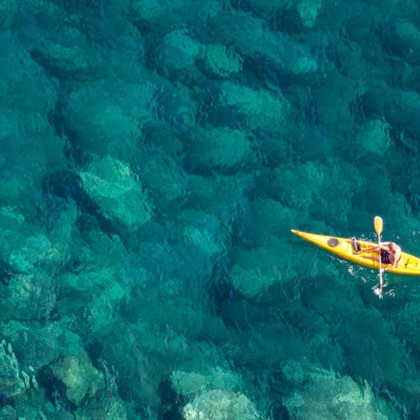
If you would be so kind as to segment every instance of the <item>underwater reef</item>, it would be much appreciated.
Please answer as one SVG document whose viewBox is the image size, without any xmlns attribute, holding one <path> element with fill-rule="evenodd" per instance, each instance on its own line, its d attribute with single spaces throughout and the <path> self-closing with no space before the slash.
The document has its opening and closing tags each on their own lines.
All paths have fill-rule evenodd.
<svg viewBox="0 0 420 420">
<path fill-rule="evenodd" d="M 13 0 L 1 2 L 0 161 L 0 415 L 1 419 L 210 419 L 396 419 L 419 417 L 419 292 L 413 283 L 391 285 L 382 304 L 370 290 L 377 277 L 366 269 L 352 269 L 294 240 L 288 230 L 297 227 L 349 236 L 372 235 L 372 215 L 380 212 L 389 223 L 386 229 L 420 253 L 419 189 L 420 81 L 420 10 L 415 1 L 363 1 L 297 0 L 293 2 L 265 0 L 131 0 Z"/>
</svg>

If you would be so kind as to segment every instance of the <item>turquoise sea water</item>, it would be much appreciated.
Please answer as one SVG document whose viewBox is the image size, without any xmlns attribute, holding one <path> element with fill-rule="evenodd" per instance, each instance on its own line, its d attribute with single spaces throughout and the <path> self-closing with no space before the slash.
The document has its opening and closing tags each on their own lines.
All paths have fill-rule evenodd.
<svg viewBox="0 0 420 420">
<path fill-rule="evenodd" d="M 384 239 L 397 241 L 406 251 L 420 256 L 420 173 L 420 10 L 415 0 L 350 1 L 314 0 L 277 1 L 269 0 L 5 0 L 0 3 L 1 72 L 0 95 L 0 419 L 411 419 L 420 417 L 420 283 L 416 278 L 385 274 L 384 299 L 377 297 L 378 273 L 341 260 L 290 234 L 290 228 L 374 240 L 373 216 L 384 218 Z"/>
</svg>

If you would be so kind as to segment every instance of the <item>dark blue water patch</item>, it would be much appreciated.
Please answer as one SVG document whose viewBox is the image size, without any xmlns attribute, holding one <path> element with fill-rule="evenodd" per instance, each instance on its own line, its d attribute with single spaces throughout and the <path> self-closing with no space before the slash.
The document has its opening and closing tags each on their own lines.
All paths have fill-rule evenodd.
<svg viewBox="0 0 420 420">
<path fill-rule="evenodd" d="M 7 286 L 9 283 L 11 278 L 15 275 L 19 273 L 19 271 L 18 271 L 12 267 L 9 263 L 5 261 L 0 259 L 0 282 Z"/>
<path fill-rule="evenodd" d="M 71 93 L 72 89 L 69 85 L 62 85 L 60 88 L 60 95 L 59 99 L 56 103 L 54 108 L 48 115 L 48 119 L 50 123 L 54 128 L 57 135 L 64 140 L 64 149 L 63 151 L 66 158 L 69 162 L 79 168 L 83 168 L 89 165 L 93 159 L 93 155 L 85 151 L 80 141 L 79 134 L 70 126 L 66 112 L 66 107 L 68 99 L 68 95 Z"/>
<path fill-rule="evenodd" d="M 118 226 L 118 222 L 113 223 L 102 214 L 98 205 L 86 192 L 83 188 L 81 177 L 72 171 L 62 171 L 50 174 L 44 179 L 43 188 L 47 203 L 47 207 L 54 207 L 54 196 L 65 199 L 66 201 L 73 200 L 78 206 L 82 213 L 82 217 L 79 221 L 83 227 L 83 214 L 90 215 L 96 218 L 98 224 L 103 231 L 110 235 L 118 233 L 121 233 L 122 226 Z"/>
<path fill-rule="evenodd" d="M 410 136 L 412 135 L 408 134 L 403 131 L 398 130 L 394 133 L 395 141 L 400 145 L 407 149 L 407 154 L 413 156 L 413 157 L 417 155 L 420 150 L 420 146 L 419 141 L 416 137 Z"/>
<path fill-rule="evenodd" d="M 159 393 L 162 399 L 162 403 L 161 408 L 159 414 L 159 418 L 166 420 L 182 420 L 183 417 L 181 415 L 182 409 L 188 402 L 187 398 L 180 396 L 175 392 L 169 379 L 162 381 L 159 385 Z"/>
<path fill-rule="evenodd" d="M 414 24 L 410 22 L 398 22 L 396 23 L 392 21 L 385 25 L 382 33 L 383 47 L 390 55 L 396 55 L 402 58 L 406 62 L 412 65 L 418 65 L 420 57 L 419 55 L 420 51 L 420 39 L 418 30 Z"/>
</svg>

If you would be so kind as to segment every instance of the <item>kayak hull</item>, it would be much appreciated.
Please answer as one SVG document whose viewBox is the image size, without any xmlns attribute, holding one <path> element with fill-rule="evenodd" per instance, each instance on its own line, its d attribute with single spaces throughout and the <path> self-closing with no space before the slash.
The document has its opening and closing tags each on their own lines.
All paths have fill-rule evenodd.
<svg viewBox="0 0 420 420">
<path fill-rule="evenodd" d="M 308 233 L 293 229 L 291 232 L 299 237 L 320 247 L 340 257 L 355 263 L 377 270 L 379 270 L 379 262 L 371 260 L 370 257 L 374 257 L 378 256 L 378 251 L 364 251 L 368 248 L 378 247 L 377 243 L 361 240 L 356 240 L 362 249 L 356 253 L 353 252 L 352 241 L 348 238 L 343 238 L 332 236 Z M 420 258 L 404 252 L 402 252 L 400 261 L 398 262 L 397 267 L 387 270 L 387 272 L 406 275 L 420 275 Z M 390 264 L 382 264 L 382 268 L 390 267 Z"/>
</svg>

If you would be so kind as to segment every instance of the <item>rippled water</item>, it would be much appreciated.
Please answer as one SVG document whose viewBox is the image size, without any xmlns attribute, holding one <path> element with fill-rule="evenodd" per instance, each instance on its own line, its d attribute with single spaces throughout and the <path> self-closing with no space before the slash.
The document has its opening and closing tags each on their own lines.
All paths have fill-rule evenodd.
<svg viewBox="0 0 420 420">
<path fill-rule="evenodd" d="M 0 329 L 0 406 L 2 418 L 95 419 L 179 418 L 190 419 L 382 419 L 415 418 L 420 415 L 419 334 L 420 289 L 416 278 L 385 274 L 384 299 L 377 299 L 377 272 L 345 262 L 291 235 L 290 228 L 374 240 L 373 217 L 380 214 L 384 220 L 384 240 L 396 240 L 406 251 L 420 256 L 419 187 L 420 9 L 415 1 L 360 1 L 298 0 L 290 3 L 265 0 L 145 1 L 11 0 L 1 3 L 0 156 Z"/>
</svg>

